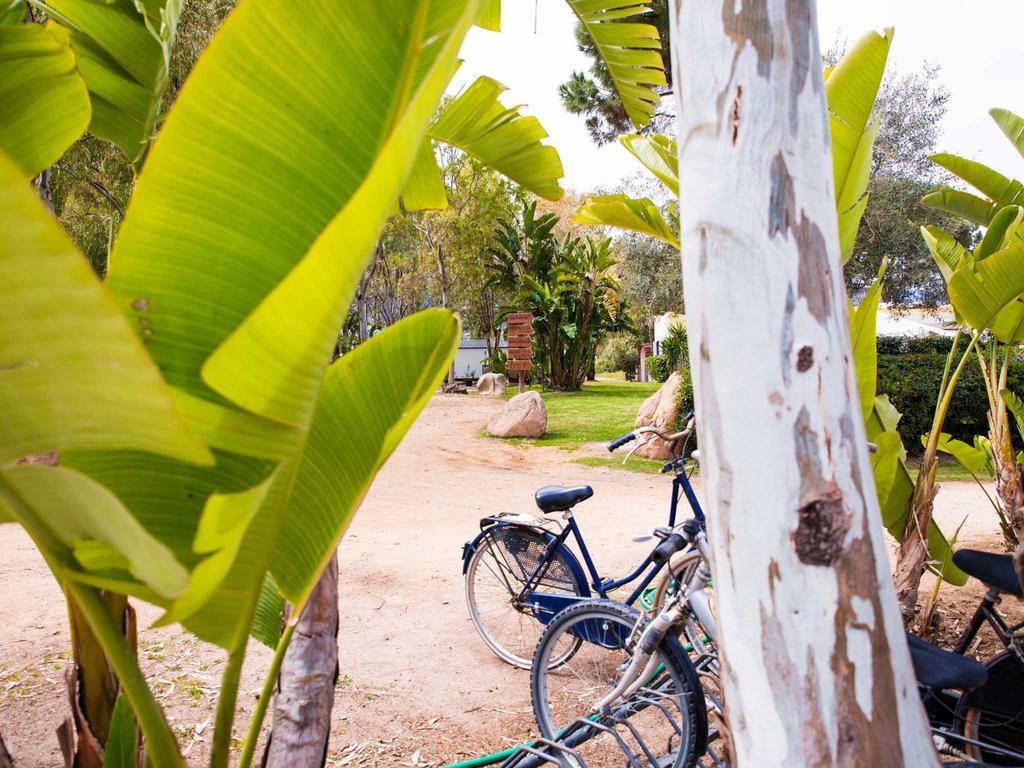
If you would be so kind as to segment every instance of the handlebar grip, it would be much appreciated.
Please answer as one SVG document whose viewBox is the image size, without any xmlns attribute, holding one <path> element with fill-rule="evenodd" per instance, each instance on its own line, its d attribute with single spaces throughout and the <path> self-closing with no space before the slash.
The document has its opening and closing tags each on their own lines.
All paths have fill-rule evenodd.
<svg viewBox="0 0 1024 768">
<path fill-rule="evenodd" d="M 678 533 L 673 533 L 658 545 L 654 549 L 651 554 L 651 561 L 656 564 L 661 564 L 666 562 L 670 559 L 672 555 L 684 549 L 688 543 L 688 539 L 684 536 Z"/>
<path fill-rule="evenodd" d="M 620 447 L 636 439 L 636 435 L 632 432 L 629 432 L 613 440 L 607 447 L 609 452 L 613 452 Z"/>
</svg>

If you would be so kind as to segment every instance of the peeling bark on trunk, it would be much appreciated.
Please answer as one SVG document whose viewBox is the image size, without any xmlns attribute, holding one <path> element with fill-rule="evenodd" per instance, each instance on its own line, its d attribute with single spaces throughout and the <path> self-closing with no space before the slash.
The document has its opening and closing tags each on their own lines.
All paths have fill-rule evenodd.
<svg viewBox="0 0 1024 768">
<path fill-rule="evenodd" d="M 685 298 L 711 542 L 713 547 L 724 684 L 734 767 L 937 766 L 925 714 L 919 699 L 893 589 L 852 365 L 846 297 L 840 263 L 828 127 L 814 0 L 672 1 L 675 71 L 680 79 L 679 139 Z"/>
<path fill-rule="evenodd" d="M 339 623 L 337 577 L 337 557 L 335 553 L 322 575 L 298 623 L 280 670 L 273 705 L 273 723 L 262 761 L 263 768 L 320 768 L 325 765 L 329 739 L 335 686 L 338 676 L 338 633 Z"/>
</svg>

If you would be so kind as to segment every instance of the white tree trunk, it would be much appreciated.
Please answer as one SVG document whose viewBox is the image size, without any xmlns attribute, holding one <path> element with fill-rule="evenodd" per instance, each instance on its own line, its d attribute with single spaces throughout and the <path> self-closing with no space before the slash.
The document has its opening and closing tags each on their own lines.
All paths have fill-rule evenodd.
<svg viewBox="0 0 1024 768">
<path fill-rule="evenodd" d="M 675 70 L 681 101 L 678 114 L 685 297 L 711 543 L 715 554 L 715 590 L 724 666 L 723 679 L 735 766 L 933 766 L 937 761 L 915 683 L 891 580 L 852 365 L 846 299 L 841 272 L 826 108 L 813 0 L 690 0 L 672 0 Z"/>
</svg>

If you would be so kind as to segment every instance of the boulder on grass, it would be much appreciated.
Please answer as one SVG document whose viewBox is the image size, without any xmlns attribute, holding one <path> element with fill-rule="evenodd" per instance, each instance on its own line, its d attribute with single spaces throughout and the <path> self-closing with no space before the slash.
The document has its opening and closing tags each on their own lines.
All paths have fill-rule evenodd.
<svg viewBox="0 0 1024 768">
<path fill-rule="evenodd" d="M 674 425 L 678 417 L 678 397 L 683 378 L 675 371 L 655 393 L 646 399 L 639 409 L 634 427 L 653 426 L 663 431 L 674 431 Z M 667 442 L 654 436 L 648 436 L 646 441 L 636 451 L 636 455 L 657 460 L 666 460 L 671 458 Z"/>
<path fill-rule="evenodd" d="M 488 396 L 495 396 L 504 395 L 507 387 L 507 379 L 504 374 L 494 373 L 485 373 L 479 379 L 476 385 L 478 394 Z"/>
<path fill-rule="evenodd" d="M 488 432 L 492 435 L 500 437 L 520 437 L 539 438 L 545 434 L 547 421 L 546 408 L 540 395 L 533 390 L 513 396 L 506 404 L 500 413 L 491 418 L 487 426 Z"/>
</svg>

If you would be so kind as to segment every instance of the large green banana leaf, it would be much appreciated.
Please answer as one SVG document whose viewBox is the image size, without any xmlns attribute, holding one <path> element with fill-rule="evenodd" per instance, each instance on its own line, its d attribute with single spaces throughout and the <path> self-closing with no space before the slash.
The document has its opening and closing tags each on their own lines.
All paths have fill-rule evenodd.
<svg viewBox="0 0 1024 768">
<path fill-rule="evenodd" d="M 996 210 L 1009 205 L 1024 204 L 1024 186 L 1019 181 L 1007 177 L 982 163 L 947 153 L 941 153 L 929 156 L 931 160 L 969 184 L 995 204 Z"/>
<path fill-rule="evenodd" d="M 0 466 L 27 454 L 76 448 L 134 449 L 196 462 L 206 462 L 210 456 L 202 442 L 187 429 L 156 369 L 86 262 L 46 212 L 12 159 L 0 152 L 0 309 L 0 450 Z"/>
<path fill-rule="evenodd" d="M 964 321 L 977 331 L 990 330 L 1000 342 L 1012 343 L 1021 339 L 1024 332 L 1024 243 L 1018 243 L 995 253 L 976 263 L 973 268 L 962 267 L 953 273 L 947 286 L 951 304 Z"/>
<path fill-rule="evenodd" d="M 980 226 L 987 226 L 993 216 L 999 208 L 998 204 L 968 192 L 951 188 L 947 186 L 943 186 L 937 190 L 928 193 L 922 197 L 922 202 L 931 207 L 958 216 Z"/>
<path fill-rule="evenodd" d="M 500 94 L 506 90 L 504 86 L 489 77 L 480 77 L 454 99 L 445 105 L 428 130 L 429 139 L 456 147 L 503 174 L 534 194 L 554 201 L 564 194 L 558 182 L 563 174 L 562 163 L 555 148 L 541 143 L 548 135 L 535 117 L 521 115 L 518 107 L 506 108 L 499 101 Z M 447 199 L 429 140 L 424 145 L 403 195 L 403 203 L 408 210 L 447 207 Z"/>
<path fill-rule="evenodd" d="M 351 0 L 316 5 L 301 15 L 285 0 L 246 0 L 235 10 L 194 70 L 150 154 L 111 261 L 108 285 L 138 327 L 191 424 L 216 449 L 217 466 L 202 468 L 140 454 L 74 453 L 67 462 L 103 482 L 192 572 L 188 593 L 164 606 L 196 634 L 230 649 L 242 645 L 256 615 L 266 628 L 275 590 L 261 588 L 269 571 L 287 599 L 301 605 L 375 471 L 441 375 L 458 334 L 447 315 L 429 315 L 394 330 L 348 362 L 326 369 L 336 333 L 379 231 L 405 185 L 441 97 L 457 65 L 457 50 L 478 9 L 466 0 L 388 0 L 372 4 Z M 370 410 L 372 421 L 355 421 L 344 409 Z M 379 392 L 359 402 L 350 399 L 369 388 Z"/>
<path fill-rule="evenodd" d="M 945 282 L 949 281 L 955 271 L 963 264 L 973 264 L 973 259 L 958 241 L 941 229 L 933 225 L 921 226 L 921 233 Z"/>
<path fill-rule="evenodd" d="M 862 417 L 866 419 L 870 414 L 876 397 L 877 379 L 877 342 L 876 337 L 877 315 L 887 262 L 884 259 L 875 280 L 855 310 L 851 312 L 851 345 L 858 388 Z"/>
<path fill-rule="evenodd" d="M 982 193 L 983 197 L 945 185 L 925 195 L 921 200 L 927 205 L 961 217 L 981 226 L 988 227 L 997 212 L 1009 205 L 1024 205 L 1024 183 L 1008 177 L 981 163 L 947 153 L 941 153 L 930 157 L 934 161 Z M 990 115 L 1018 151 L 1024 154 L 1024 120 L 1008 110 L 992 109 Z"/>
<path fill-rule="evenodd" d="M 667 84 L 660 51 L 663 44 L 654 25 L 621 21 L 651 11 L 643 0 L 566 0 L 588 34 L 607 69 L 622 103 L 634 127 L 639 129 L 648 124 L 661 100 L 656 89 Z M 486 29 L 497 30 L 500 24 L 501 0 L 483 0 L 481 14 L 476 24 Z"/>
<path fill-rule="evenodd" d="M 183 0 L 148 0 L 142 3 L 131 0 L 32 0 L 40 7 L 70 30 L 72 46 L 77 54 L 80 70 L 88 86 L 92 103 L 92 115 L 89 132 L 118 144 L 138 171 L 155 135 L 161 112 L 161 102 L 168 83 L 170 55 Z"/>
<path fill-rule="evenodd" d="M 676 141 L 662 135 L 644 136 L 629 134 L 620 137 L 619 141 L 627 150 L 665 186 L 674 199 L 679 197 L 678 157 Z"/>
<path fill-rule="evenodd" d="M 636 129 L 644 128 L 655 113 L 661 99 L 656 89 L 667 85 L 660 51 L 663 44 L 654 25 L 620 21 L 647 12 L 650 8 L 635 0 L 566 0 L 586 30 L 605 65 L 626 112 Z"/>
<path fill-rule="evenodd" d="M 993 216 L 981 241 L 974 250 L 974 261 L 978 263 L 993 253 L 1021 241 L 1020 235 L 1022 223 L 1024 219 L 1024 208 L 1018 205 L 1010 205 L 1001 209 Z"/>
<path fill-rule="evenodd" d="M 905 533 L 910 500 L 914 490 L 914 480 L 906 464 L 906 452 L 899 434 L 896 428 L 900 415 L 892 405 L 887 395 L 876 396 L 871 413 L 866 422 L 868 440 L 875 444 L 877 450 L 871 456 L 872 469 L 884 527 L 897 541 L 902 540 Z M 933 568 L 946 581 L 960 587 L 967 582 L 967 576 L 953 564 L 951 546 L 933 519 L 927 533 L 929 560 Z"/>
<path fill-rule="evenodd" d="M 75 55 L 70 46 L 66 30 L 51 22 L 44 26 L 34 24 L 0 25 L 0 150 L 12 158 L 26 176 L 33 176 L 55 162 L 85 130 L 90 118 L 90 102 L 85 83 L 78 71 Z"/>
<path fill-rule="evenodd" d="M 1024 119 L 1010 111 L 1003 109 L 993 109 L 989 111 L 992 118 L 1022 156 L 1024 156 Z"/>
<path fill-rule="evenodd" d="M 866 205 L 865 195 L 868 182 L 877 123 L 872 117 L 875 102 L 884 72 L 893 36 L 893 28 L 886 28 L 882 34 L 870 31 L 829 72 L 825 83 L 828 103 L 836 202 L 839 221 L 842 261 L 846 262 L 851 256 L 858 226 Z"/>
<path fill-rule="evenodd" d="M 611 226 L 636 232 L 656 238 L 679 250 L 680 246 L 677 234 L 664 218 L 659 208 L 648 198 L 636 199 L 624 194 L 591 197 L 574 213 L 573 221 L 586 225 Z"/>
<path fill-rule="evenodd" d="M 17 25 L 22 23 L 25 17 L 25 0 L 0 0 L 0 25 Z"/>
</svg>

